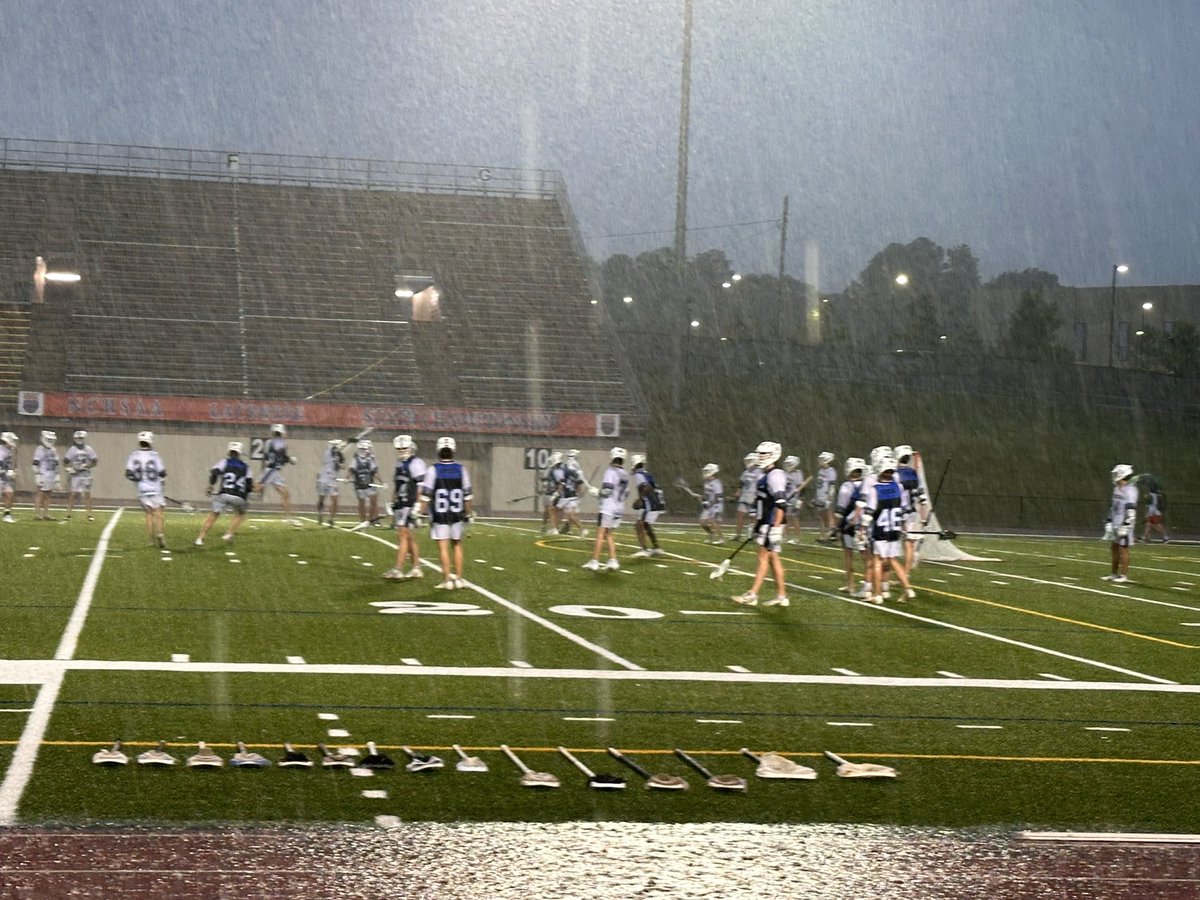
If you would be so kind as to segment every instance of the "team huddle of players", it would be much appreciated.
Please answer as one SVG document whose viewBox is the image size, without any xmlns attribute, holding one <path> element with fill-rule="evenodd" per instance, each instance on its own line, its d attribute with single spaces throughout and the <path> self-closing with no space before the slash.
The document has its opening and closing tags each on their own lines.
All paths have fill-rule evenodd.
<svg viewBox="0 0 1200 900">
<path fill-rule="evenodd" d="M 69 490 L 66 520 L 70 520 L 77 499 L 84 505 L 88 521 L 93 520 L 92 497 L 92 472 L 98 461 L 97 453 L 87 443 L 87 431 L 80 430 L 74 431 L 72 444 L 60 458 L 56 432 L 45 430 L 39 434 L 39 443 L 34 452 L 32 462 L 35 486 L 34 497 L 35 519 L 42 520 L 50 519 L 50 500 L 52 492 L 61 490 L 63 473 L 67 473 Z M 0 436 L 0 500 L 3 504 L 3 523 L 13 523 L 12 509 L 16 482 L 16 454 L 19 438 L 14 432 L 3 432 Z"/>
</svg>

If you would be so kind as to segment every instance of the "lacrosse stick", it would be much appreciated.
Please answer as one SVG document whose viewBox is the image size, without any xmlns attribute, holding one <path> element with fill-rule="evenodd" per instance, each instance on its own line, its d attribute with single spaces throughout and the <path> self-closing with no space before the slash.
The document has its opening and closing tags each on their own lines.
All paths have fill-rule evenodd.
<svg viewBox="0 0 1200 900">
<path fill-rule="evenodd" d="M 677 476 L 674 481 L 674 485 L 682 489 L 694 499 L 702 501 L 703 497 L 691 489 L 689 485 L 683 476 Z"/>
<path fill-rule="evenodd" d="M 627 785 L 625 779 L 613 774 L 596 774 L 564 747 L 558 746 L 558 751 L 586 777 L 588 787 L 599 790 L 624 790 Z"/>
<path fill-rule="evenodd" d="M 709 577 L 714 580 L 722 578 L 728 571 L 732 561 L 738 554 L 742 550 L 752 541 L 756 538 L 756 534 L 753 530 L 750 535 L 724 560 L 711 572 Z"/>
<path fill-rule="evenodd" d="M 689 786 L 687 781 L 679 776 L 662 773 L 653 774 L 615 748 L 609 747 L 606 751 L 620 762 L 630 768 L 646 780 L 646 789 L 671 790 L 686 790 Z"/>
<path fill-rule="evenodd" d="M 194 505 L 189 502 L 178 500 L 164 494 L 164 499 L 180 507 L 182 511 L 190 513 L 195 511 Z"/>
<path fill-rule="evenodd" d="M 742 748 L 740 752 L 745 756 L 758 764 L 755 774 L 760 778 L 769 779 L 802 780 L 814 780 L 818 777 L 816 771 L 809 767 L 801 765 L 777 753 L 772 752 L 756 755 L 746 748 Z"/>
<path fill-rule="evenodd" d="M 224 766 L 224 760 L 208 748 L 205 742 L 198 742 L 197 752 L 186 759 L 186 766 L 193 768 L 218 768 Z"/>
<path fill-rule="evenodd" d="M 457 770 L 463 772 L 488 772 L 488 765 L 480 758 L 476 756 L 470 756 L 465 753 L 460 745 L 454 744 L 453 748 L 460 758 L 456 765 Z"/>
<path fill-rule="evenodd" d="M 417 753 L 407 746 L 403 746 L 403 750 L 410 760 L 405 767 L 408 772 L 417 772 L 441 769 L 444 764 L 442 760 L 436 756 Z"/>
<path fill-rule="evenodd" d="M 896 778 L 898 774 L 894 768 L 877 764 L 865 763 L 851 763 L 831 751 L 825 750 L 824 755 L 838 765 L 837 775 L 842 778 Z"/>
<path fill-rule="evenodd" d="M 94 764 L 106 766 L 122 766 L 128 764 L 128 756 L 123 752 L 122 748 L 123 742 L 119 739 L 114 742 L 110 748 L 101 750 L 93 754 L 92 761 Z"/>
<path fill-rule="evenodd" d="M 322 756 L 322 766 L 326 768 L 351 768 L 355 767 L 355 762 L 349 756 L 338 751 L 332 750 L 322 743 L 318 745 L 318 749 Z"/>
<path fill-rule="evenodd" d="M 746 792 L 748 787 L 746 779 L 735 775 L 715 775 L 691 756 L 681 749 L 675 748 L 675 754 L 707 780 L 707 785 L 716 790 L 737 791 Z"/>
<path fill-rule="evenodd" d="M 510 504 L 524 502 L 533 499 L 537 498 L 540 494 L 534 494 L 510 499 L 505 502 Z"/>
<path fill-rule="evenodd" d="M 501 750 L 522 772 L 520 783 L 523 787 L 538 788 L 559 788 L 561 783 L 557 776 L 551 773 L 535 771 L 526 766 L 507 745 L 501 745 Z"/>
<path fill-rule="evenodd" d="M 385 770 L 390 770 L 395 768 L 395 762 L 385 754 L 379 753 L 374 742 L 369 741 L 367 745 L 368 754 L 359 761 L 359 766 L 366 769 Z"/>
<path fill-rule="evenodd" d="M 262 768 L 270 766 L 271 762 L 267 758 L 256 752 L 248 751 L 244 742 L 238 740 L 237 745 L 237 752 L 233 755 L 229 761 L 230 766 L 240 768 L 244 767 L 249 768 Z"/>
<path fill-rule="evenodd" d="M 379 482 L 370 482 L 368 487 L 379 489 L 386 489 L 389 485 Z M 355 483 L 353 479 L 343 477 L 339 477 L 334 480 L 339 483 L 348 484 L 353 484 Z"/>
<path fill-rule="evenodd" d="M 165 766 L 170 766 L 175 765 L 178 761 L 175 757 L 165 751 L 165 741 L 160 740 L 158 744 L 157 748 L 143 752 L 137 758 L 137 762 L 142 765 Z"/>
<path fill-rule="evenodd" d="M 935 535 L 944 540 L 955 540 L 957 537 L 957 533 L 951 530 L 932 531 L 928 530 L 920 530 L 916 531 L 906 532 L 910 534 L 929 535 Z"/>
<path fill-rule="evenodd" d="M 291 743 L 285 743 L 284 748 L 285 752 L 283 758 L 276 764 L 282 768 L 312 768 L 313 762 L 307 755 L 302 752 L 295 750 Z"/>
</svg>

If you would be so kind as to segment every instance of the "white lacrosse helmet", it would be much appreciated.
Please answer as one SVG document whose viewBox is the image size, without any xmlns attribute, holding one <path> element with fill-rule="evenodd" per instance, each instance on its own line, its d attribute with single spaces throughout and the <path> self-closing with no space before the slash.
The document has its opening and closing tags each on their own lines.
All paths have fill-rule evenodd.
<svg viewBox="0 0 1200 900">
<path fill-rule="evenodd" d="M 744 457 L 744 462 L 748 468 L 749 467 L 757 463 L 757 454 L 753 452 L 749 452 Z"/>
<path fill-rule="evenodd" d="M 402 459 L 406 459 L 410 458 L 414 455 L 416 448 L 415 442 L 411 436 L 406 434 L 402 434 L 395 437 L 392 442 L 394 448 Z"/>
<path fill-rule="evenodd" d="M 884 445 L 871 449 L 869 458 L 873 466 L 877 464 L 881 458 L 893 456 L 893 451 L 891 447 Z"/>
<path fill-rule="evenodd" d="M 828 466 L 833 462 L 835 457 L 834 454 L 828 451 L 820 452 L 817 457 L 818 464 L 822 466 Z"/>
<path fill-rule="evenodd" d="M 894 447 L 893 454 L 898 462 L 903 462 L 907 459 L 912 457 L 914 453 L 913 448 L 909 445 L 902 444 Z"/>
<path fill-rule="evenodd" d="M 365 439 L 357 441 L 356 450 L 360 452 L 369 452 L 372 448 L 372 441 Z"/>
<path fill-rule="evenodd" d="M 764 468 L 775 463 L 779 458 L 782 452 L 781 446 L 778 442 L 768 441 L 763 441 L 757 446 L 755 455 L 758 466 Z"/>
<path fill-rule="evenodd" d="M 271 430 L 272 434 L 282 436 L 286 436 L 286 427 L 282 424 L 275 424 L 271 426 Z"/>
<path fill-rule="evenodd" d="M 56 432 L 44 430 L 40 432 L 40 442 L 43 446 L 48 448 L 54 446 L 57 440 Z"/>
<path fill-rule="evenodd" d="M 335 438 L 329 440 L 328 443 L 329 446 L 339 447 L 343 446 L 344 443 L 342 439 Z"/>
<path fill-rule="evenodd" d="M 875 462 L 874 468 L 876 475 L 881 475 L 885 472 L 890 471 L 895 472 L 898 464 L 895 458 L 889 454 L 881 457 Z"/>
<path fill-rule="evenodd" d="M 7 432 L 0 433 L 0 441 L 11 448 L 16 446 L 20 438 L 15 433 L 6 431 Z"/>
<path fill-rule="evenodd" d="M 227 446 L 227 452 L 241 454 L 243 451 L 243 443 L 239 441 L 230 441 Z"/>
<path fill-rule="evenodd" d="M 788 455 L 783 461 L 783 468 L 789 472 L 795 471 L 799 466 L 800 461 L 798 457 L 794 455 Z"/>
<path fill-rule="evenodd" d="M 849 478 L 853 472 L 857 471 L 861 474 L 866 472 L 867 466 L 866 461 L 861 458 L 855 457 L 848 457 L 845 461 L 844 470 L 846 477 Z"/>
<path fill-rule="evenodd" d="M 568 459 L 574 459 L 578 457 L 581 452 L 577 449 L 569 449 L 566 454 Z"/>
<path fill-rule="evenodd" d="M 719 471 L 718 464 L 710 463 L 702 467 L 701 472 L 702 476 L 707 478 L 715 476 Z"/>
<path fill-rule="evenodd" d="M 78 444 L 82 445 L 86 441 L 87 433 L 85 430 L 76 430 L 73 435 L 73 440 Z"/>
<path fill-rule="evenodd" d="M 639 466 L 644 466 L 646 459 L 645 454 L 634 454 L 631 458 L 631 467 L 635 468 Z"/>
<path fill-rule="evenodd" d="M 610 451 L 610 461 L 618 459 L 624 460 L 626 456 L 626 449 L 615 445 Z"/>
<path fill-rule="evenodd" d="M 146 430 L 148 431 L 142 431 L 137 434 L 137 441 L 140 443 L 153 444 L 154 440 L 154 436 L 153 432 Z"/>
<path fill-rule="evenodd" d="M 1126 480 L 1132 477 L 1133 473 L 1133 467 L 1127 464 L 1118 464 L 1111 470 L 1112 480 L 1114 484 L 1122 480 Z"/>
<path fill-rule="evenodd" d="M 549 466 L 556 466 L 563 462 L 563 455 L 561 451 L 552 451 L 547 460 Z"/>
<path fill-rule="evenodd" d="M 439 452 L 444 449 L 448 449 L 452 452 L 456 451 L 456 442 L 454 438 L 449 436 L 439 437 L 436 443 L 436 448 Z"/>
</svg>

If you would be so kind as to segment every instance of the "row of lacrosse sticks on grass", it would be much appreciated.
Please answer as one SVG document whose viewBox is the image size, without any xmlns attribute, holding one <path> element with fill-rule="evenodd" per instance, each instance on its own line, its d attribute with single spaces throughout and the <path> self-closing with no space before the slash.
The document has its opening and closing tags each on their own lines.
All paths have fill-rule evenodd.
<svg viewBox="0 0 1200 900">
<path fill-rule="evenodd" d="M 321 754 L 320 765 L 325 768 L 350 768 L 353 774 L 367 775 L 396 768 L 396 763 L 369 741 L 366 754 L 359 759 L 354 748 L 329 749 L 324 743 L 317 746 Z M 757 764 L 755 775 L 767 780 L 816 780 L 818 772 L 774 752 L 756 754 L 743 747 L 740 753 Z M 224 766 L 258 768 L 272 766 L 272 760 L 248 748 L 239 740 L 236 753 L 227 761 L 201 741 L 196 753 L 185 758 L 185 766 L 193 768 L 219 768 Z M 668 790 L 686 790 L 690 784 L 682 776 L 665 773 L 652 773 L 618 749 L 609 746 L 608 754 L 641 777 L 647 789 Z M 825 756 L 837 765 L 836 773 L 840 778 L 863 779 L 896 778 L 895 768 L 871 763 L 853 763 L 830 751 L 824 751 Z M 675 748 L 675 755 L 704 778 L 708 786 L 716 790 L 745 791 L 748 787 L 747 779 L 735 774 L 715 774 L 684 750 Z M 627 787 L 627 779 L 613 773 L 597 773 L 565 747 L 559 746 L 556 750 L 586 777 L 588 787 L 599 790 L 619 790 Z M 532 788 L 559 788 L 562 782 L 554 773 L 532 770 L 505 744 L 499 748 L 520 771 L 520 785 Z M 443 760 L 436 756 L 417 752 L 405 746 L 401 748 L 409 759 L 404 768 L 411 772 L 432 771 L 444 768 Z M 110 747 L 93 753 L 92 763 L 103 766 L 123 766 L 131 762 L 119 739 Z M 174 766 L 179 760 L 166 751 L 164 741 L 157 746 L 136 756 L 137 763 L 150 766 Z M 273 764 L 283 768 L 312 768 L 317 764 L 305 753 L 285 743 L 283 756 Z M 453 748 L 458 756 L 455 768 L 463 772 L 487 772 L 490 768 L 481 757 L 468 755 L 457 743 Z"/>
</svg>

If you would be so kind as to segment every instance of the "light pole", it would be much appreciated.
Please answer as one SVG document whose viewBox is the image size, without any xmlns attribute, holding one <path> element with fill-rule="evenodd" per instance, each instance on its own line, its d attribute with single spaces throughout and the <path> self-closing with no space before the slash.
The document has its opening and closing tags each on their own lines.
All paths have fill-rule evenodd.
<svg viewBox="0 0 1200 900">
<path fill-rule="evenodd" d="M 1130 270 L 1126 264 L 1113 264 L 1112 271 L 1110 309 L 1110 323 L 1108 355 L 1108 367 L 1112 368 L 1114 364 L 1115 313 L 1116 299 L 1117 275 L 1126 273 Z"/>
</svg>

